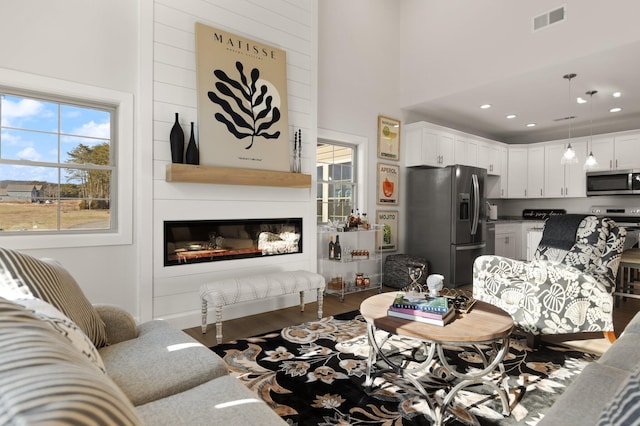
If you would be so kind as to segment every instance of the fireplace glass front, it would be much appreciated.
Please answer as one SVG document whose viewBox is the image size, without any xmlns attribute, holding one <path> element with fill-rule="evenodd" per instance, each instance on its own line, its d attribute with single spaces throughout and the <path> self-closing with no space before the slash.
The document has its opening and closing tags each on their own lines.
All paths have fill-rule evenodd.
<svg viewBox="0 0 640 426">
<path fill-rule="evenodd" d="M 282 218 L 280 219 L 242 219 L 220 220 L 172 221 L 164 221 L 164 239 L 165 243 L 164 258 L 164 266 L 245 258 L 302 253 L 302 218 Z"/>
</svg>

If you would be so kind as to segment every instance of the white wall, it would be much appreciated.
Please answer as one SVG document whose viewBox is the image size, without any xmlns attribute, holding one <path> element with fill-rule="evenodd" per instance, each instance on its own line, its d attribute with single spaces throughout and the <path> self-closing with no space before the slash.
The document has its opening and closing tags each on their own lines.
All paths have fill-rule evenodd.
<svg viewBox="0 0 640 426">
<path fill-rule="evenodd" d="M 252 187 L 207 184 L 169 183 L 165 181 L 165 167 L 170 161 L 169 133 L 174 120 L 174 113 L 178 111 L 184 130 L 192 120 L 197 123 L 194 24 L 199 22 L 273 45 L 286 51 L 290 134 L 292 141 L 294 129 L 301 128 L 304 138 L 302 166 L 304 173 L 315 174 L 316 96 L 316 2 L 309 0 L 299 1 L 273 0 L 254 2 L 248 0 L 195 2 L 185 2 L 177 0 L 155 0 L 153 30 L 153 239 L 153 317 L 167 319 L 182 327 L 198 326 L 200 319 L 199 287 L 204 283 L 229 276 L 297 269 L 316 270 L 315 185 L 307 189 Z M 165 220 L 271 218 L 303 217 L 303 254 L 223 261 L 164 267 L 163 262 L 163 224 Z M 298 297 L 294 295 L 287 298 L 225 308 L 225 319 L 298 303 Z M 202 144 L 216 141 L 197 141 Z"/>
<path fill-rule="evenodd" d="M 200 184 L 174 184 L 165 182 L 165 165 L 170 161 L 168 136 L 174 113 L 179 111 L 184 125 L 196 119 L 194 23 L 198 21 L 286 49 L 289 84 L 289 121 L 292 138 L 294 128 L 301 128 L 306 136 L 302 171 L 312 173 L 315 167 L 314 147 L 317 124 L 317 14 L 315 1 L 268 0 L 255 2 L 249 0 L 185 2 L 178 0 L 115 0 L 107 2 L 25 0 L 20 2 L 1 2 L 0 13 L 4 18 L 0 30 L 0 67 L 132 93 L 136 102 L 135 157 L 135 209 L 131 216 L 134 226 L 134 245 L 25 250 L 32 255 L 52 257 L 61 261 L 78 280 L 91 301 L 118 304 L 140 319 L 167 318 L 178 326 L 191 327 L 200 324 L 198 286 L 212 279 L 257 271 L 300 269 L 315 270 L 315 185 L 310 189 L 240 187 Z M 266 259 L 245 259 L 165 268 L 162 263 L 162 224 L 163 220 L 278 217 L 303 217 L 303 253 Z M 297 295 L 260 306 L 250 305 L 230 310 L 224 315 L 228 318 L 261 310 L 298 304 Z"/>
<path fill-rule="evenodd" d="M 394 206 L 376 206 L 375 199 L 376 165 L 378 161 L 391 162 L 377 159 L 377 119 L 379 114 L 402 120 L 398 99 L 398 83 L 399 13 L 398 2 L 391 0 L 320 0 L 318 6 L 319 15 L 318 44 L 319 57 L 318 68 L 318 128 L 344 133 L 368 140 L 367 155 L 364 174 L 367 188 L 365 211 L 373 219 L 376 210 L 399 210 Z"/>
<path fill-rule="evenodd" d="M 127 0 L 114 0 L 107 2 L 88 2 L 81 0 L 70 0 L 63 2 L 52 2 L 40 0 L 25 0 L 18 2 L 2 2 L 0 9 L 2 20 L 0 27 L 0 67 L 18 72 L 43 76 L 124 92 L 137 95 L 138 79 L 138 2 Z M 84 247 L 72 248 L 24 250 L 28 254 L 56 258 L 71 271 L 91 301 L 117 304 L 139 316 L 138 280 L 139 268 L 136 239 L 133 244 L 90 248 Z M 130 184 L 135 187 L 137 180 L 133 180 Z M 133 217 L 137 206 L 134 202 Z M 1 235 L 0 245 L 4 245 Z"/>
</svg>

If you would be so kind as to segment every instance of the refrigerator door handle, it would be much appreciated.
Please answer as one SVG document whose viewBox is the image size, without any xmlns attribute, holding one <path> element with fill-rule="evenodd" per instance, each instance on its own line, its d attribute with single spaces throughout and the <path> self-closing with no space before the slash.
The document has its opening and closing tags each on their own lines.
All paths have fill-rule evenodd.
<svg viewBox="0 0 640 426">
<path fill-rule="evenodd" d="M 468 245 L 460 246 L 456 246 L 455 249 L 457 251 L 463 251 L 474 250 L 484 248 L 486 247 L 486 243 L 479 243 L 481 244 Z"/>
<path fill-rule="evenodd" d="M 471 235 L 475 235 L 477 231 L 479 220 L 480 201 L 479 196 L 479 183 L 477 174 L 472 174 L 472 182 L 473 204 L 473 216 L 471 230 Z"/>
</svg>

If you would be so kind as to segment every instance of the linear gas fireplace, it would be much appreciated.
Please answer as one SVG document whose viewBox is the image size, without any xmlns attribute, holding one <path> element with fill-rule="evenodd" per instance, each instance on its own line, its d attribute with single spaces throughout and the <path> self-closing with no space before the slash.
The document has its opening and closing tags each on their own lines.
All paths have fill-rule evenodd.
<svg viewBox="0 0 640 426">
<path fill-rule="evenodd" d="M 281 218 L 279 219 L 240 219 L 220 220 L 164 221 L 164 266 L 245 258 L 302 253 L 302 218 Z"/>
</svg>

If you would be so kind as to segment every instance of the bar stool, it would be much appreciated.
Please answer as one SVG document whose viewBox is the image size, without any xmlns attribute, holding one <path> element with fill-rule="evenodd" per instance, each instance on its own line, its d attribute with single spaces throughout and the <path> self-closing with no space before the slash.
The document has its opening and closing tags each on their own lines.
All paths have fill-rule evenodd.
<svg viewBox="0 0 640 426">
<path fill-rule="evenodd" d="M 640 280 L 638 280 L 638 270 L 640 270 L 640 248 L 634 248 L 623 251 L 620 262 L 616 285 L 615 299 L 615 307 L 619 306 L 621 297 L 624 302 L 627 297 L 636 298 L 640 299 Z"/>
</svg>

